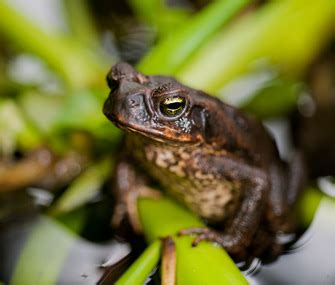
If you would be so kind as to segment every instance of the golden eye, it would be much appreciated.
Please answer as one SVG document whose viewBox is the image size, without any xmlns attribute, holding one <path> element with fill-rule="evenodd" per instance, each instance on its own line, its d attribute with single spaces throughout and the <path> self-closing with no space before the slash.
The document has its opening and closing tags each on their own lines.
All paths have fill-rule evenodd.
<svg viewBox="0 0 335 285">
<path fill-rule="evenodd" d="M 184 109 L 186 105 L 185 98 L 181 97 L 177 96 L 179 97 L 168 97 L 164 99 L 160 102 L 160 110 L 163 114 L 167 116 L 172 117 L 179 115 Z"/>
</svg>

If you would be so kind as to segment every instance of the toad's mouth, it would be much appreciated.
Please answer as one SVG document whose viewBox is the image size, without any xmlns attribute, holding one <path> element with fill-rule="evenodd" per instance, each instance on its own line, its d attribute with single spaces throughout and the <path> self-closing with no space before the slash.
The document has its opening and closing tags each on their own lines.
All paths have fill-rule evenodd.
<svg viewBox="0 0 335 285">
<path fill-rule="evenodd" d="M 143 130 L 139 128 L 134 128 L 136 127 L 131 126 L 128 124 L 123 123 L 119 121 L 113 121 L 114 124 L 120 129 L 126 132 L 130 132 L 140 134 L 144 136 L 151 137 L 153 137 L 153 135 L 148 133 Z"/>
<path fill-rule="evenodd" d="M 167 129 L 157 129 L 157 130 L 145 128 L 146 127 L 135 126 L 131 124 L 122 122 L 114 117 L 111 121 L 120 129 L 126 132 L 129 132 L 144 136 L 145 137 L 149 138 L 158 142 L 165 143 L 173 145 L 178 145 L 178 146 L 186 144 L 191 145 L 198 144 L 198 142 L 194 142 L 190 136 L 184 136 L 178 135 L 178 137 L 172 136 L 171 131 Z"/>
</svg>

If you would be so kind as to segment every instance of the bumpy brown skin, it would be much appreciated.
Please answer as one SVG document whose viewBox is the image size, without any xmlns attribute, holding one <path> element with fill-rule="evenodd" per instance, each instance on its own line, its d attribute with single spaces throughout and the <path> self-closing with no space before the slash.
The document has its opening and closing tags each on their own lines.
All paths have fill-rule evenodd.
<svg viewBox="0 0 335 285">
<path fill-rule="evenodd" d="M 209 240 L 219 243 L 236 259 L 245 260 L 251 257 L 258 257 L 264 259 L 275 259 L 283 250 L 276 238 L 278 233 L 292 230 L 290 211 L 304 183 L 304 174 L 301 160 L 297 157 L 290 167 L 280 160 L 275 143 L 265 130 L 260 122 L 246 116 L 238 110 L 203 92 L 184 86 L 171 77 L 155 76 L 146 76 L 136 71 L 127 63 L 119 63 L 113 67 L 107 77 L 111 92 L 104 106 L 104 114 L 120 128 L 126 131 L 125 143 L 127 155 L 120 163 L 117 169 L 116 188 L 119 194 L 121 205 L 126 203 L 124 197 L 134 192 L 138 185 L 146 186 L 151 181 L 158 182 L 166 192 L 203 218 L 216 229 L 187 229 L 181 234 L 198 233 L 195 244 L 203 240 Z M 160 104 L 166 97 L 184 97 L 185 107 L 181 113 L 176 116 L 168 116 L 161 111 Z M 148 181 L 143 177 L 141 170 L 150 176 Z M 125 208 L 124 205 L 119 209 L 118 217 Z"/>
</svg>

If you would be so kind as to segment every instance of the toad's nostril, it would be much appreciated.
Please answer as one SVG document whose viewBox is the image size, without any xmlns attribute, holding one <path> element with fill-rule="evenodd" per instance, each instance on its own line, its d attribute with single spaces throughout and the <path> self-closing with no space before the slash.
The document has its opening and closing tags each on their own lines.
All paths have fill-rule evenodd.
<svg viewBox="0 0 335 285">
<path fill-rule="evenodd" d="M 130 99 L 128 103 L 130 107 L 136 107 L 138 104 L 135 99 Z"/>
<path fill-rule="evenodd" d="M 135 108 L 140 106 L 143 102 L 143 95 L 137 94 L 135 95 L 129 96 L 127 99 L 127 106 L 131 108 Z"/>
</svg>

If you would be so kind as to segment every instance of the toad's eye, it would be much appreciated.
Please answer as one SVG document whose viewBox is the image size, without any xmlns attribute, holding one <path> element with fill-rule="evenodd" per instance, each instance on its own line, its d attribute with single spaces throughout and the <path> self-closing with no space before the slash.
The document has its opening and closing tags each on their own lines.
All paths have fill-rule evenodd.
<svg viewBox="0 0 335 285">
<path fill-rule="evenodd" d="M 175 97 L 168 97 L 164 99 L 160 102 L 160 111 L 165 115 L 169 117 L 173 117 L 178 115 L 182 113 L 182 112 L 185 108 L 186 104 L 185 98 L 177 96 Z"/>
</svg>

